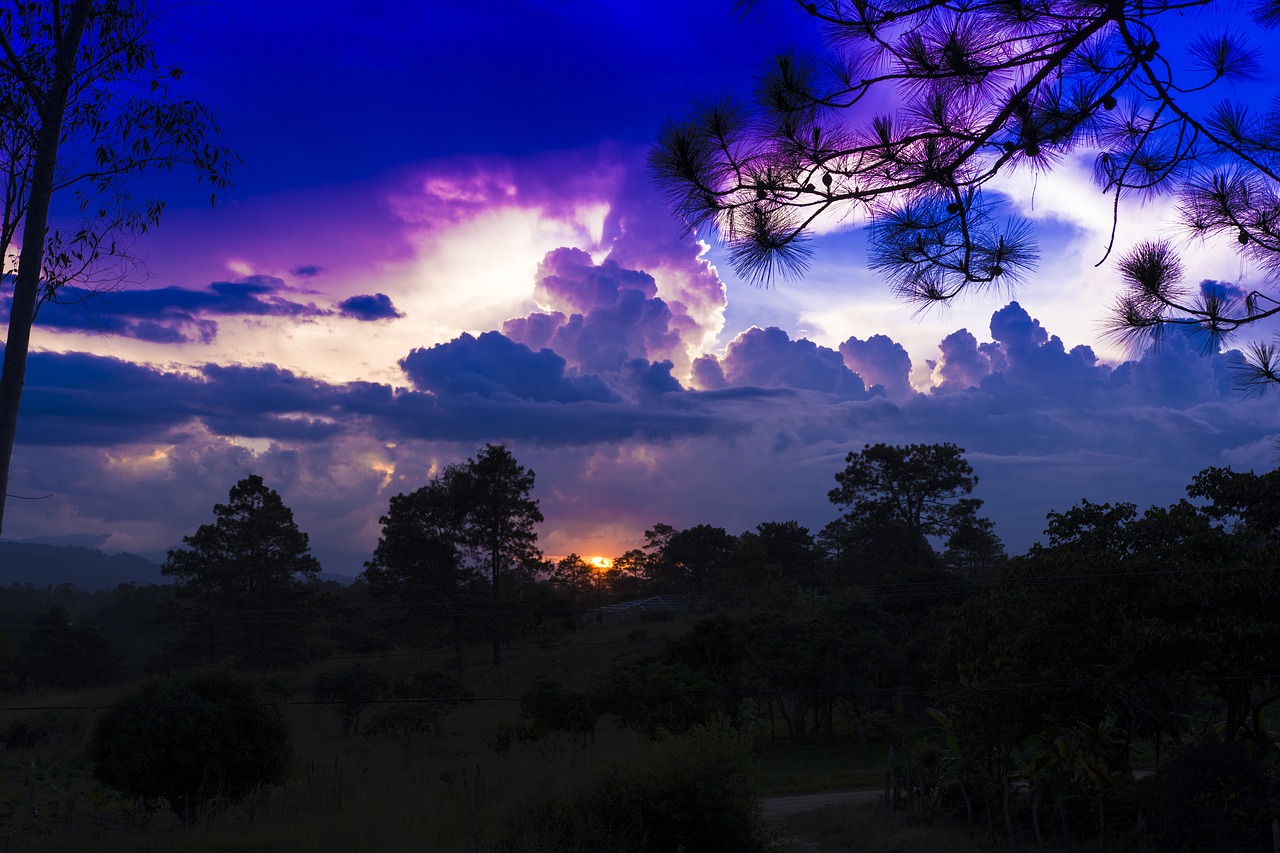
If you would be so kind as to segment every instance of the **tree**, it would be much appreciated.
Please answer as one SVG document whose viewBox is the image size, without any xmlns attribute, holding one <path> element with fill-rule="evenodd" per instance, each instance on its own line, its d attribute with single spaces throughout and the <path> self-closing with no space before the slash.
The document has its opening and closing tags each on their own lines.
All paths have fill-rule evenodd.
<svg viewBox="0 0 1280 853">
<path fill-rule="evenodd" d="M 120 676 L 121 662 L 110 640 L 100 632 L 92 628 L 74 625 L 66 608 L 57 603 L 35 619 L 16 665 L 23 681 L 32 686 L 47 686 L 79 690 L 113 684 Z"/>
<path fill-rule="evenodd" d="M 85 750 L 97 779 L 129 796 L 148 802 L 163 797 L 173 812 L 188 824 L 196 818 L 200 805 L 218 796 L 235 803 L 262 784 L 281 784 L 286 781 L 292 752 L 289 725 L 278 707 L 267 704 L 254 678 L 220 665 L 148 680 L 114 704 L 97 718 Z"/>
<path fill-rule="evenodd" d="M 593 596 L 598 598 L 599 582 L 596 570 L 576 553 L 572 553 L 558 561 L 551 567 L 549 579 L 554 586 L 565 594 L 572 600 L 579 603 L 592 600 Z"/>
<path fill-rule="evenodd" d="M 544 521 L 536 500 L 531 495 L 535 477 L 533 472 L 519 465 L 512 454 L 504 446 L 488 444 L 474 458 L 466 463 L 463 491 L 466 508 L 462 529 L 463 540 L 475 556 L 477 564 L 485 567 L 489 576 L 495 612 L 490 628 L 494 665 L 500 664 L 503 633 L 495 610 L 507 591 L 504 580 L 513 570 L 536 562 L 541 556 L 536 545 L 537 535 L 533 525 Z"/>
<path fill-rule="evenodd" d="M 580 735 L 585 748 L 588 738 L 594 740 L 599 713 L 599 702 L 591 697 L 567 688 L 557 680 L 547 675 L 537 675 L 529 689 L 521 695 L 520 714 L 530 736 L 537 739 L 554 732 L 562 732 L 573 735 Z"/>
<path fill-rule="evenodd" d="M 666 524 L 656 524 L 653 529 L 645 532 L 646 548 L 650 552 L 647 567 L 650 581 L 656 591 L 686 594 L 698 599 L 718 582 L 728 564 L 735 539 L 723 529 L 704 524 L 678 531 Z"/>
<path fill-rule="evenodd" d="M 445 624 L 456 654 L 461 657 L 465 623 L 464 607 L 482 596 L 483 578 L 475 567 L 466 563 L 462 547 L 462 530 L 467 509 L 466 472 L 462 465 L 448 467 L 417 491 L 391 497 L 388 513 L 380 519 L 383 530 L 373 556 L 361 576 L 369 585 L 371 593 L 377 598 L 396 605 L 401 634 L 420 640 L 426 638 L 419 628 L 428 620 L 441 619 Z"/>
<path fill-rule="evenodd" d="M 312 683 L 312 694 L 315 701 L 329 705 L 338 713 L 341 723 L 341 734 L 344 738 L 353 733 L 359 734 L 360 715 L 373 703 L 383 698 L 387 690 L 387 680 L 383 675 L 360 662 L 350 667 L 326 672 L 316 676 Z"/>
<path fill-rule="evenodd" d="M 58 298 L 59 287 L 76 279 L 98 287 L 109 282 L 114 262 L 126 260 L 131 242 L 158 222 L 165 206 L 159 199 L 134 200 L 126 179 L 146 171 L 186 164 L 218 190 L 229 185 L 228 169 L 237 158 L 212 142 L 218 132 L 208 109 L 195 101 L 174 98 L 170 86 L 182 75 L 178 69 L 161 67 L 155 56 L 152 37 L 158 13 L 147 0 L 73 0 L 69 3 L 10 3 L 0 14 L 0 255 L 8 259 L 13 241 L 20 242 L 0 386 L 0 524 L 3 514 L 32 326 L 41 303 Z M 62 211 L 53 201 L 69 195 L 74 204 Z"/>
<path fill-rule="evenodd" d="M 806 241 L 817 223 L 863 215 L 870 221 L 871 265 L 883 271 L 900 297 L 920 303 L 946 302 L 973 288 L 1006 287 L 1023 279 L 1036 263 L 1036 243 L 1026 221 L 1000 215 L 998 197 L 989 191 L 1001 176 L 1015 169 L 1050 170 L 1079 148 L 1095 153 L 1094 180 L 1113 200 L 1117 217 L 1123 200 L 1176 193 L 1183 226 L 1191 237 L 1229 239 L 1243 257 L 1271 273 L 1280 268 L 1280 159 L 1280 103 L 1255 108 L 1237 89 L 1251 79 L 1270 80 L 1269 55 L 1258 45 L 1280 21 L 1274 2 L 1236 6 L 1217 0 L 1156 4 L 1137 2 L 1080 3 L 991 0 L 951 4 L 798 0 L 797 5 L 825 26 L 830 55 L 778 55 L 767 63 L 752 102 L 729 98 L 704 100 L 683 119 L 667 122 L 650 154 L 650 165 L 678 217 L 693 227 L 718 230 L 739 273 L 757 280 L 805 271 L 809 257 Z M 1277 295 L 1216 287 L 1183 290 L 1176 254 L 1167 241 L 1137 246 L 1120 264 L 1129 289 L 1118 300 L 1114 320 L 1121 335 L 1145 340 L 1176 324 L 1218 337 L 1280 312 Z M 1252 376 L 1263 383 L 1280 378 L 1280 347 L 1261 343 L 1251 348 Z M 1187 41 L 1172 36 L 1198 10 L 1211 23 Z"/>
<path fill-rule="evenodd" d="M 922 565 L 934 556 L 928 538 L 950 536 L 963 527 L 976 525 L 976 512 L 983 501 L 964 497 L 972 492 L 978 481 L 960 448 L 952 443 L 927 445 L 890 446 L 885 444 L 865 445 L 863 451 L 851 452 L 846 456 L 846 468 L 834 476 L 839 486 L 829 492 L 830 502 L 844 508 L 850 526 L 879 530 L 900 529 L 906 557 L 912 565 Z"/>
<path fill-rule="evenodd" d="M 392 688 L 393 696 L 404 701 L 383 707 L 374 715 L 365 731 L 366 737 L 381 736 L 401 745 L 403 768 L 409 770 L 412 744 L 415 737 L 432 730 L 437 737 L 443 733 L 441 724 L 444 718 L 458 707 L 474 700 L 474 694 L 453 677 L 438 670 L 422 670 L 397 679 Z"/>
<path fill-rule="evenodd" d="M 305 584 L 317 575 L 321 566 L 310 553 L 308 535 L 297 528 L 292 513 L 278 493 L 267 487 L 259 475 L 250 475 L 231 488 L 229 503 L 214 505 L 215 523 L 202 525 L 183 540 L 187 548 L 170 551 L 161 573 L 176 580 L 176 596 L 183 601 L 193 622 L 185 642 L 212 663 L 228 657 L 241 666 L 255 667 L 264 672 L 271 667 L 299 662 L 308 656 L 304 606 L 309 593 Z"/>
</svg>

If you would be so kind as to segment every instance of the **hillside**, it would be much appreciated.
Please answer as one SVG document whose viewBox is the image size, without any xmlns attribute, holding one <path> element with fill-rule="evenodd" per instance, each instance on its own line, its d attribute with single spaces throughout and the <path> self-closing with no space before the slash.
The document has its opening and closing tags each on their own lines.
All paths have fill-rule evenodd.
<svg viewBox="0 0 1280 853">
<path fill-rule="evenodd" d="M 59 546 L 26 542 L 0 541 L 0 586 L 31 584 L 40 587 L 70 583 L 81 589 L 89 592 L 113 588 L 121 583 L 134 582 L 142 584 L 164 582 L 159 565 L 142 557 L 128 553 L 108 554 L 96 549 L 74 546 Z"/>
</svg>

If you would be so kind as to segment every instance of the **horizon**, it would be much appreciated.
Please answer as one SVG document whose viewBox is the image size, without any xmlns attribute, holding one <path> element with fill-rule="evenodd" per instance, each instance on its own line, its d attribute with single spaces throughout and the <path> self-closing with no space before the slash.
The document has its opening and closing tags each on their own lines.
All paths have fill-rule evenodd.
<svg viewBox="0 0 1280 853">
<path fill-rule="evenodd" d="M 1087 151 L 1066 159 L 1050 173 L 1015 173 L 1000 185 L 1009 207 L 1037 223 L 1040 270 L 1017 292 L 975 293 L 948 310 L 917 314 L 868 269 L 862 222 L 825 223 L 807 276 L 757 289 L 733 274 L 721 247 L 683 234 L 652 184 L 643 160 L 662 123 L 718 89 L 746 90 L 761 59 L 774 49 L 820 46 L 820 32 L 805 15 L 782 9 L 739 17 L 721 0 L 694 17 L 673 2 L 638 10 L 516 4 L 495 22 L 473 9 L 426 10 L 402 3 L 358 14 L 308 17 L 297 38 L 281 37 L 299 11 L 236 3 L 169 13 L 160 60 L 182 60 L 184 90 L 210 104 L 244 163 L 216 204 L 177 171 L 142 182 L 169 198 L 165 220 L 137 246 L 146 263 L 130 286 L 72 306 L 46 305 L 37 323 L 9 491 L 41 500 L 9 502 L 7 537 L 106 536 L 107 548 L 146 556 L 177 547 L 246 472 L 260 473 L 288 504 L 327 572 L 355 576 L 372 552 L 388 502 L 490 442 L 504 444 L 536 475 L 545 550 L 617 557 L 656 523 L 721 526 L 735 535 L 762 522 L 796 520 L 815 532 L 839 514 L 825 497 L 846 454 L 868 443 L 957 443 L 981 480 L 975 492 L 1011 555 L 1041 540 L 1046 516 L 1085 499 L 1161 507 L 1180 499 L 1193 474 L 1211 465 L 1262 471 L 1275 467 L 1277 395 L 1241 397 L 1231 383 L 1236 356 L 1172 335 L 1158 351 L 1124 352 L 1097 330 L 1120 285 L 1112 265 L 1098 266 L 1110 227 L 1109 201 L 1091 184 Z M 1207 287 L 1257 286 L 1266 274 L 1215 243 L 1187 254 L 1187 281 Z M 1170 231 L 1172 199 L 1123 209 L 1117 247 Z"/>
</svg>

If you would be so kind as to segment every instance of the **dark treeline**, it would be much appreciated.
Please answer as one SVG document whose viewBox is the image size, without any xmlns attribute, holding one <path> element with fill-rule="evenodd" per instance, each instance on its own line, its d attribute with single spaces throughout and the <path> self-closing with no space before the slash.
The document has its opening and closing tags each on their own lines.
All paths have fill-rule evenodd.
<svg viewBox="0 0 1280 853">
<path fill-rule="evenodd" d="M 770 521 L 736 535 L 710 525 L 652 525 L 642 545 L 597 568 L 576 554 L 550 561 L 537 550 L 534 475 L 497 445 L 391 500 L 378 544 L 362 575 L 350 586 L 317 580 L 319 568 L 283 500 L 256 475 L 243 480 L 162 568 L 172 585 L 125 586 L 91 595 L 69 586 L 0 588 L 6 690 L 85 689 L 152 676 L 147 693 L 206 690 L 202 703 L 261 690 L 209 665 L 243 670 L 281 697 L 283 676 L 319 659 L 331 663 L 309 682 L 309 699 L 333 707 L 336 732 L 381 737 L 400 747 L 405 765 L 445 716 L 480 698 L 519 699 L 520 716 L 495 734 L 494 748 L 564 734 L 589 744 L 603 718 L 654 739 L 724 723 L 756 749 L 781 740 L 807 744 L 854 736 L 865 751 L 874 740 L 893 746 L 885 778 L 886 803 L 916 809 L 925 821 L 944 808 L 997 837 L 1045 842 L 1091 836 L 1108 846 L 1200 850 L 1208 837 L 1247 847 L 1269 838 L 1279 752 L 1270 714 L 1280 696 L 1279 474 L 1201 471 L 1178 504 L 1139 512 L 1133 505 L 1083 503 L 1047 517 L 1046 543 L 1010 559 L 973 493 L 978 483 L 960 448 L 944 445 L 867 446 L 849 454 L 829 496 L 841 515 L 816 534 L 794 521 Z M 649 621 L 687 610 L 703 612 L 690 631 L 589 674 L 542 675 L 519 697 L 476 697 L 460 680 L 464 667 L 519 647 L 573 644 L 575 631 L 634 617 L 631 640 L 644 638 Z M 155 791 L 110 762 L 118 718 L 92 741 L 100 779 L 136 796 Z M 375 660 L 403 652 L 431 656 L 436 665 L 387 678 Z M 200 809 L 199 796 L 181 780 L 169 780 L 170 806 L 187 821 Z M 0 735 L 24 747 L 41 734 L 33 720 L 20 720 Z M 658 596 L 664 605 L 641 610 L 618 606 Z M 250 790 L 254 772 L 240 768 L 237 789 Z M 259 782 L 280 779 L 279 760 Z"/>
</svg>

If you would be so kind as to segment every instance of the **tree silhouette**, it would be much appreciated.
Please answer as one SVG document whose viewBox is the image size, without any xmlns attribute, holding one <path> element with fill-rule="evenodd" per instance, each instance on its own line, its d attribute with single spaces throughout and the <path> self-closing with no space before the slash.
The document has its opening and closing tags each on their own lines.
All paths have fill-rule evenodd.
<svg viewBox="0 0 1280 853">
<path fill-rule="evenodd" d="M 535 477 L 533 472 L 519 465 L 512 454 L 504 446 L 487 444 L 465 467 L 464 495 L 466 510 L 462 529 L 464 542 L 472 550 L 478 566 L 483 566 L 489 575 L 494 609 L 506 594 L 504 578 L 514 569 L 528 565 L 540 558 L 534 525 L 544 520 L 536 501 L 531 495 Z M 501 662 L 502 622 L 496 611 L 490 627 L 494 665 Z"/>
<path fill-rule="evenodd" d="M 824 26 L 829 55 L 779 55 L 770 60 L 751 99 L 708 99 L 696 104 L 685 118 L 667 122 L 650 154 L 650 166 L 678 216 L 694 228 L 716 230 L 725 241 L 736 271 L 756 281 L 805 271 L 809 257 L 808 239 L 820 222 L 863 217 L 870 223 L 871 265 L 884 272 L 900 297 L 915 303 L 946 302 L 973 288 L 1006 287 L 1023 280 L 1036 264 L 1036 243 L 1027 223 L 999 211 L 997 178 L 1015 169 L 1052 170 L 1077 150 L 1093 153 L 1095 183 L 1112 198 L 1115 218 L 1122 200 L 1176 193 L 1182 223 L 1190 237 L 1229 239 L 1243 257 L 1270 273 L 1280 271 L 1280 100 L 1262 107 L 1227 98 L 1243 80 L 1267 79 L 1269 55 L 1253 43 L 1280 22 L 1274 2 L 1233 5 L 1217 0 L 1172 3 L 994 0 L 960 3 L 829 0 L 796 4 Z M 1114 310 L 1114 331 L 1132 344 L 1151 340 L 1172 325 L 1192 327 L 1215 338 L 1280 312 L 1276 295 L 1219 288 L 1183 289 L 1177 255 L 1167 241 L 1137 246 L 1120 264 L 1127 287 Z M 1250 348 L 1251 381 L 1268 383 L 1280 376 L 1277 347 L 1261 343 Z M 1197 11 L 1207 23 L 1188 42 L 1175 32 Z"/>
<path fill-rule="evenodd" d="M 383 531 L 373 556 L 362 574 L 375 597 L 398 605 L 396 613 L 402 613 L 400 635 L 419 642 L 434 638 L 423 636 L 424 616 L 443 620 L 456 653 L 461 656 L 465 618 L 464 610 L 483 594 L 483 579 L 478 571 L 463 558 L 462 529 L 466 513 L 465 470 L 460 464 L 446 468 L 423 487 L 391 498 L 388 513 L 380 519 Z"/>
<path fill-rule="evenodd" d="M 287 620 L 282 611 L 299 612 L 307 595 L 306 582 L 317 575 L 321 567 L 309 551 L 308 535 L 297 528 L 292 513 L 277 492 L 267 487 L 259 475 L 250 475 L 231 488 L 229 503 L 214 505 L 215 523 L 202 525 L 191 536 L 183 537 L 186 548 L 170 551 L 161 573 L 175 579 L 175 592 L 193 621 L 185 643 L 212 664 L 231 657 L 238 665 L 255 667 L 263 672 L 274 666 L 299 662 L 307 656 L 306 638 L 296 617 Z"/>
<path fill-rule="evenodd" d="M 960 447 L 945 444 L 892 446 L 884 444 L 866 445 L 863 450 L 847 454 L 845 469 L 834 476 L 839 486 L 828 493 L 831 502 L 846 509 L 847 527 L 897 530 L 907 560 L 913 565 L 920 565 L 933 554 L 928 538 L 950 536 L 961 528 L 975 524 L 976 512 L 983 501 L 966 497 L 978 482 Z"/>
<path fill-rule="evenodd" d="M 63 3 L 17 3 L 0 10 L 0 218 L 0 257 L 6 258 L 3 274 L 13 274 L 13 293 L 0 384 L 0 520 L 2 524 L 11 457 L 21 401 L 31 330 L 40 304 L 57 299 L 60 286 L 75 279 L 100 288 L 121 279 L 119 261 L 127 260 L 131 242 L 159 221 L 165 204 L 158 199 L 133 199 L 127 178 L 147 171 L 187 165 L 216 189 L 228 186 L 228 168 L 237 158 L 210 141 L 218 134 L 210 111 L 197 102 L 175 98 L 170 89 L 182 72 L 158 65 L 152 40 L 157 14 L 149 0 L 75 0 Z M 75 201 L 54 223 L 54 198 L 66 196 Z M 8 268 L 13 241 L 21 242 L 16 269 Z"/>
</svg>

